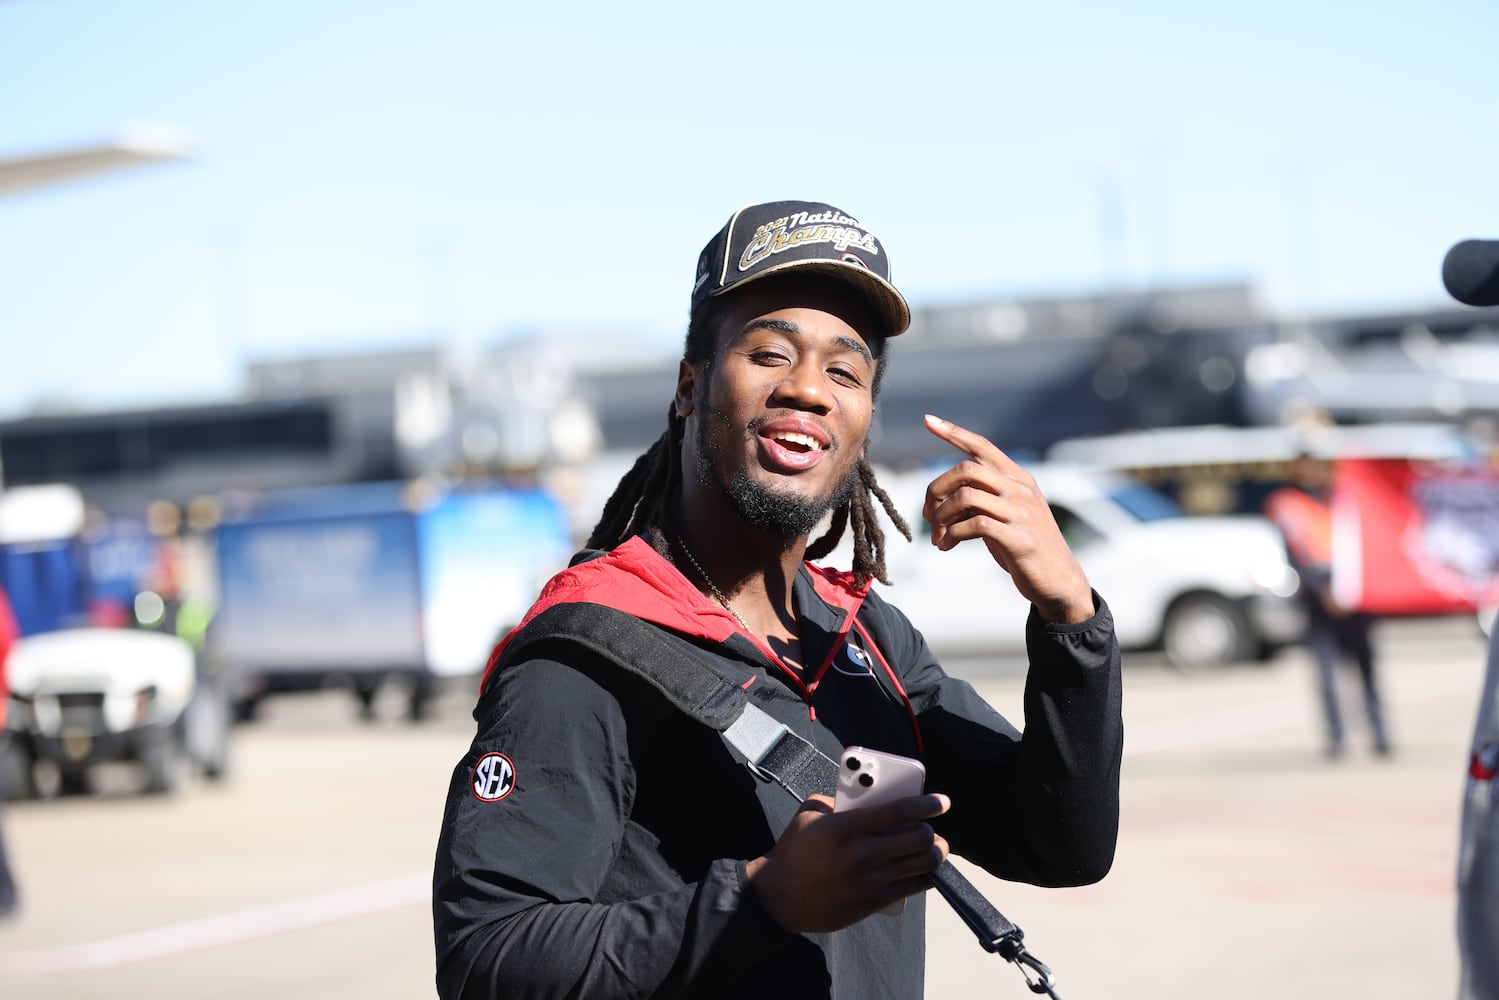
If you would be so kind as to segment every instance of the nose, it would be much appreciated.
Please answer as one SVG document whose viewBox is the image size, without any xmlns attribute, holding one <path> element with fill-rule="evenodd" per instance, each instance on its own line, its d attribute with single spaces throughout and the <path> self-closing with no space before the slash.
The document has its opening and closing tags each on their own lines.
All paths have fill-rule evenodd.
<svg viewBox="0 0 1499 1000">
<path fill-rule="evenodd" d="M 831 408 L 833 398 L 820 363 L 812 359 L 802 359 L 787 368 L 785 377 L 776 384 L 771 400 L 773 404 L 826 414 Z"/>
</svg>

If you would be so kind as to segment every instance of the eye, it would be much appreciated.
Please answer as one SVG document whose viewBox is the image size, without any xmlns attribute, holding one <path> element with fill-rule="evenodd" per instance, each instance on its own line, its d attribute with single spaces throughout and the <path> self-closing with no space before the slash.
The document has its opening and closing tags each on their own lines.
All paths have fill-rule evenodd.
<svg viewBox="0 0 1499 1000">
<path fill-rule="evenodd" d="M 784 352 L 770 349 L 760 348 L 749 352 L 747 356 L 754 363 L 760 365 L 771 366 L 788 363 L 788 358 Z"/>
<path fill-rule="evenodd" d="M 831 377 L 840 383 L 854 387 L 863 386 L 864 378 L 861 372 L 853 366 L 846 364 L 837 364 L 829 368 L 828 372 Z"/>
</svg>

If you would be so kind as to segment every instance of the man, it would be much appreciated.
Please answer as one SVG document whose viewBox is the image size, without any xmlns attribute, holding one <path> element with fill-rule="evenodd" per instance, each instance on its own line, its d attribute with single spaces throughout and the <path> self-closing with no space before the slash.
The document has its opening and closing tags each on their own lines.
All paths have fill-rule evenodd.
<svg viewBox="0 0 1499 1000">
<path fill-rule="evenodd" d="M 588 545 L 492 656 L 475 713 L 478 735 L 453 774 L 433 875 L 437 978 L 441 997 L 920 997 L 924 979 L 924 889 L 951 848 L 1001 877 L 1047 885 L 1089 884 L 1108 872 L 1116 843 L 1121 745 L 1119 654 L 1110 616 L 1068 549 L 1031 477 L 983 437 L 931 416 L 926 426 L 965 455 L 931 483 L 924 510 L 938 548 L 983 543 L 998 564 L 994 575 L 1032 600 L 1024 737 L 964 683 L 945 676 L 917 630 L 868 586 L 886 574 L 874 499 L 906 531 L 871 473 L 865 450 L 889 340 L 909 326 L 909 308 L 891 283 L 885 247 L 858 221 L 826 204 L 780 201 L 739 210 L 700 254 L 686 344 L 666 432 L 619 483 Z M 724 676 L 756 705 L 834 758 L 849 744 L 922 758 L 930 793 L 855 812 L 832 812 L 832 799 L 814 794 L 802 803 L 746 768 L 719 737 L 620 665 L 623 655 L 663 657 Z M 815 567 L 850 527 L 855 541 L 851 573 Z M 875 912 L 911 896 L 898 917 Z M 831 529 L 811 540 L 830 512 Z"/>
<path fill-rule="evenodd" d="M 1332 517 L 1327 495 L 1325 467 L 1314 455 L 1303 452 L 1292 459 L 1290 481 L 1265 498 L 1264 512 L 1281 530 L 1290 560 L 1300 578 L 1299 595 L 1307 617 L 1305 641 L 1315 661 L 1325 728 L 1324 754 L 1332 760 L 1341 757 L 1345 748 L 1345 730 L 1337 687 L 1337 673 L 1341 660 L 1351 660 L 1358 669 L 1373 749 L 1379 756 L 1389 756 L 1391 749 L 1377 682 L 1372 636 L 1373 619 L 1369 614 L 1341 606 L 1332 589 Z"/>
</svg>

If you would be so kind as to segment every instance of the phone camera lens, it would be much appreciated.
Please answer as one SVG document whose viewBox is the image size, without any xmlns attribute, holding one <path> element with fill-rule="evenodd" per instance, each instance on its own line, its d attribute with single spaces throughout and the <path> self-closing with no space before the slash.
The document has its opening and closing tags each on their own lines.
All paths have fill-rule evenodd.
<svg viewBox="0 0 1499 1000">
<path fill-rule="evenodd" d="M 846 767 L 851 771 L 858 771 L 862 766 L 861 761 L 856 756 L 849 756 L 845 762 Z"/>
<path fill-rule="evenodd" d="M 863 773 L 858 776 L 858 782 L 864 787 L 870 787 L 874 784 L 874 779 L 872 775 L 868 773 Z"/>
</svg>

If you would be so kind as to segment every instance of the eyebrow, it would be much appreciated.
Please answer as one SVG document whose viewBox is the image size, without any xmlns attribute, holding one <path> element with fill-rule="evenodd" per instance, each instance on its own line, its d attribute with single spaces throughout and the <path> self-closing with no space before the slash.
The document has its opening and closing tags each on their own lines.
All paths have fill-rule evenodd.
<svg viewBox="0 0 1499 1000">
<path fill-rule="evenodd" d="M 741 332 L 745 334 L 762 329 L 777 332 L 800 335 L 804 333 L 801 327 L 797 324 L 782 319 L 761 318 L 751 322 Z M 861 356 L 866 362 L 873 364 L 875 359 L 865 344 L 854 338 L 838 334 L 834 339 L 834 343 Z"/>
</svg>

